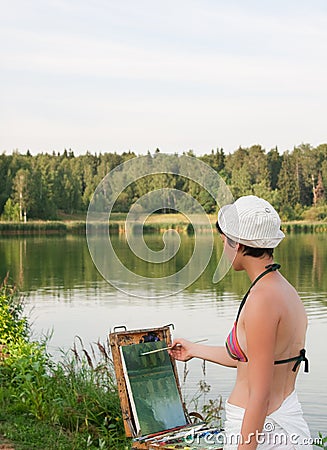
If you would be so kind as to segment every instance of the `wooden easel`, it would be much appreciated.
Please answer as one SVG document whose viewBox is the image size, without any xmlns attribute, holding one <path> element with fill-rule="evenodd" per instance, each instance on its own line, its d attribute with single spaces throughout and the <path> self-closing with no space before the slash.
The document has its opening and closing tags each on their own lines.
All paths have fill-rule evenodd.
<svg viewBox="0 0 327 450">
<path fill-rule="evenodd" d="M 171 330 L 174 326 L 172 324 L 157 328 L 153 328 L 133 330 L 127 330 L 125 326 L 115 327 L 109 335 L 109 340 L 111 348 L 121 407 L 126 436 L 133 439 L 132 450 L 149 450 L 160 449 L 164 450 L 170 448 L 167 443 L 167 447 L 161 443 L 160 445 L 156 442 L 157 438 L 161 433 L 155 433 L 149 436 L 138 436 L 135 418 L 133 412 L 131 402 L 129 395 L 123 365 L 121 351 L 121 347 L 140 343 L 149 342 L 153 339 L 163 341 L 169 346 L 172 344 Z M 185 428 L 193 425 L 184 403 L 183 403 L 176 364 L 174 359 L 170 359 L 180 399 L 187 424 Z M 211 446 L 210 449 L 215 450 L 222 447 L 220 446 Z M 169 434 L 171 429 L 161 432 Z"/>
</svg>

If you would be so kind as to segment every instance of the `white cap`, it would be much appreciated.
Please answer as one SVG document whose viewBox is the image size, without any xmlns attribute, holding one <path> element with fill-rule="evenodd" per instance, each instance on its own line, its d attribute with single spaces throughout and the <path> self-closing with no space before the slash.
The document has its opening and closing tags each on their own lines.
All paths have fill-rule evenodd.
<svg viewBox="0 0 327 450">
<path fill-rule="evenodd" d="M 218 223 L 222 231 L 227 237 L 236 242 L 255 248 L 275 248 L 285 236 L 280 229 L 281 221 L 277 212 L 270 203 L 263 199 L 252 195 L 240 197 L 232 204 L 223 206 L 218 213 Z"/>
</svg>

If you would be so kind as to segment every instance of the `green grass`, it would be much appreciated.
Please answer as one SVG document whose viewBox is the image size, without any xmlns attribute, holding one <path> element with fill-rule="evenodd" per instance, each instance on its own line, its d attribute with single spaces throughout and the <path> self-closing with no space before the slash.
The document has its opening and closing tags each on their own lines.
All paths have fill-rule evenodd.
<svg viewBox="0 0 327 450">
<path fill-rule="evenodd" d="M 1 338 L 0 357 L 0 437 L 8 439 L 14 444 L 16 449 L 37 449 L 41 450 L 54 449 L 103 449 L 124 450 L 129 448 L 129 441 L 125 436 L 117 388 L 113 372 L 113 366 L 110 356 L 108 343 L 102 344 L 98 342 L 87 352 L 80 339 L 69 353 L 62 355 L 59 361 L 54 362 L 47 351 L 48 336 L 41 341 L 31 341 L 28 319 L 23 316 L 23 305 L 21 296 L 12 288 L 5 285 L 0 288 L 0 334 Z"/>
<path fill-rule="evenodd" d="M 110 427 L 104 427 L 103 422 L 99 428 L 96 421 L 94 421 L 93 412 L 97 410 L 90 404 L 86 407 L 81 407 L 78 412 L 73 406 L 68 406 L 69 400 L 62 403 L 61 413 L 60 417 L 50 417 L 50 410 L 53 415 L 56 411 L 56 407 L 52 407 L 45 401 L 43 408 L 43 419 L 38 419 L 25 402 L 23 398 L 20 400 L 14 397 L 13 390 L 1 385 L 0 414 L 0 443 L 3 443 L 1 436 L 13 444 L 16 450 L 30 450 L 34 449 L 41 450 L 59 449 L 57 450 L 90 449 L 92 450 L 101 448 L 106 449 L 121 450 L 129 448 L 129 442 L 123 435 L 119 436 L 115 433 L 111 433 Z M 88 412 L 90 407 L 92 412 L 87 422 Z M 67 382 L 60 387 L 63 389 L 67 387 Z M 67 389 L 66 396 L 70 396 L 71 392 Z M 54 384 L 59 388 L 58 384 Z"/>
<path fill-rule="evenodd" d="M 27 414 L 13 410 L 7 402 L 2 402 L 0 414 L 0 433 L 3 437 L 0 436 L 0 444 L 9 442 L 14 446 L 15 450 L 70 450 L 82 448 L 86 448 L 85 438 L 78 433 L 67 433 L 61 428 L 43 422 L 37 421 L 32 417 Z"/>
<path fill-rule="evenodd" d="M 0 433 L 15 444 L 15 448 L 44 450 L 49 449 L 101 449 L 123 450 L 129 448 L 129 440 L 125 438 L 119 400 L 110 360 L 91 361 L 91 357 L 84 348 L 80 356 L 75 349 L 75 356 L 64 355 L 59 363 L 53 363 L 46 354 L 43 344 L 33 344 L 33 351 L 28 345 L 19 353 L 15 347 L 8 345 L 8 352 L 12 353 L 2 364 L 1 373 L 0 422 Z"/>
<path fill-rule="evenodd" d="M 41 234 L 67 234 L 65 233 L 80 234 L 85 233 L 85 221 L 69 221 L 65 222 L 55 221 L 29 221 L 25 223 L 21 222 L 0 222 L 0 234 L 7 235 L 25 235 L 34 234 L 32 235 Z"/>
<path fill-rule="evenodd" d="M 86 226 L 85 217 L 78 215 L 72 215 L 55 221 L 29 221 L 25 223 L 17 222 L 0 222 L 0 235 L 26 235 L 57 234 L 61 235 L 70 234 L 85 234 L 86 230 Z M 193 228 L 189 221 L 183 215 L 179 214 L 154 214 L 149 217 L 143 226 L 143 230 L 144 234 L 161 233 L 169 229 L 174 229 L 179 232 L 184 233 L 193 234 Z M 327 232 L 327 221 L 293 221 L 282 223 L 282 230 L 286 233 L 321 233 Z M 125 234 L 125 225 L 126 213 L 112 213 L 110 217 L 109 230 L 111 234 Z M 100 223 L 95 226 L 97 232 L 103 232 L 107 233 L 108 227 L 107 222 Z M 142 229 L 142 225 L 137 223 L 133 225 L 133 233 L 140 233 Z M 216 219 L 216 215 L 209 215 L 209 221 L 214 229 Z M 201 232 L 206 232 L 210 230 L 210 226 L 204 224 L 200 229 Z"/>
<path fill-rule="evenodd" d="M 316 233 L 327 232 L 327 223 L 325 222 L 314 222 L 299 221 L 295 222 L 286 222 L 282 224 L 282 230 L 286 233 Z"/>
<path fill-rule="evenodd" d="M 77 338 L 70 352 L 61 355 L 59 361 L 54 362 L 47 351 L 48 336 L 42 341 L 31 341 L 29 323 L 23 312 L 23 300 L 14 288 L 5 284 L 0 289 L 0 377 L 0 444 L 9 443 L 17 450 L 105 450 L 130 450 L 131 440 L 126 438 L 124 430 L 116 382 L 114 377 L 109 343 L 96 343 L 87 351 L 81 339 Z M 221 397 L 204 402 L 200 411 L 206 421 L 220 423 L 222 404 Z M 196 412 L 199 408 L 202 395 L 205 399 L 211 387 L 203 380 L 199 382 L 199 389 L 188 403 Z M 322 441 L 321 447 L 326 448 L 326 438 L 321 435 Z M 187 372 L 184 376 L 185 383 Z"/>
</svg>

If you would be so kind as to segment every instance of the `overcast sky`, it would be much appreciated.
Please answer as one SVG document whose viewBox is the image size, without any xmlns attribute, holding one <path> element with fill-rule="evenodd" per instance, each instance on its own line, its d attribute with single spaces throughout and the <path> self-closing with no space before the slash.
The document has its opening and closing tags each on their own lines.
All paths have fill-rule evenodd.
<svg viewBox="0 0 327 450">
<path fill-rule="evenodd" d="M 159 148 L 164 152 L 181 152 L 193 149 L 197 155 L 222 146 L 227 154 L 239 147 L 260 144 L 268 150 L 277 146 L 281 152 L 303 142 L 314 146 L 326 142 L 327 70 L 327 0 L 321 0 L 96 0 L 0 0 L 0 152 L 17 149 L 24 154 L 28 148 L 32 153 L 59 151 L 70 148 L 76 153 L 134 150 L 138 155 Z"/>
</svg>

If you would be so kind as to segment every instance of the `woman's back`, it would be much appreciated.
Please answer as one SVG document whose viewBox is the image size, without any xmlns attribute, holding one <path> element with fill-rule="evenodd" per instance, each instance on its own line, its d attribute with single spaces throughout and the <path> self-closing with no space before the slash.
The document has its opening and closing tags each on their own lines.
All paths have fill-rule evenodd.
<svg viewBox="0 0 327 450">
<path fill-rule="evenodd" d="M 264 276 L 251 290 L 244 306 L 240 314 L 237 326 L 237 336 L 240 346 L 246 355 L 251 351 L 248 347 L 247 337 L 250 332 L 256 342 L 255 349 L 251 349 L 257 358 L 267 357 L 267 353 L 271 352 L 272 365 L 275 361 L 282 361 L 297 356 L 305 346 L 305 336 L 307 325 L 307 317 L 302 302 L 293 286 L 278 272 L 273 272 Z M 268 412 L 269 414 L 277 409 L 288 395 L 294 390 L 296 377 L 298 370 L 293 371 L 294 361 L 273 366 Z M 250 387 L 249 382 L 248 363 L 237 362 L 237 378 L 235 386 L 229 398 L 230 403 L 246 408 L 249 396 Z M 265 335 L 271 329 L 271 333 L 275 333 L 273 341 L 273 348 L 269 345 L 265 347 Z"/>
</svg>

